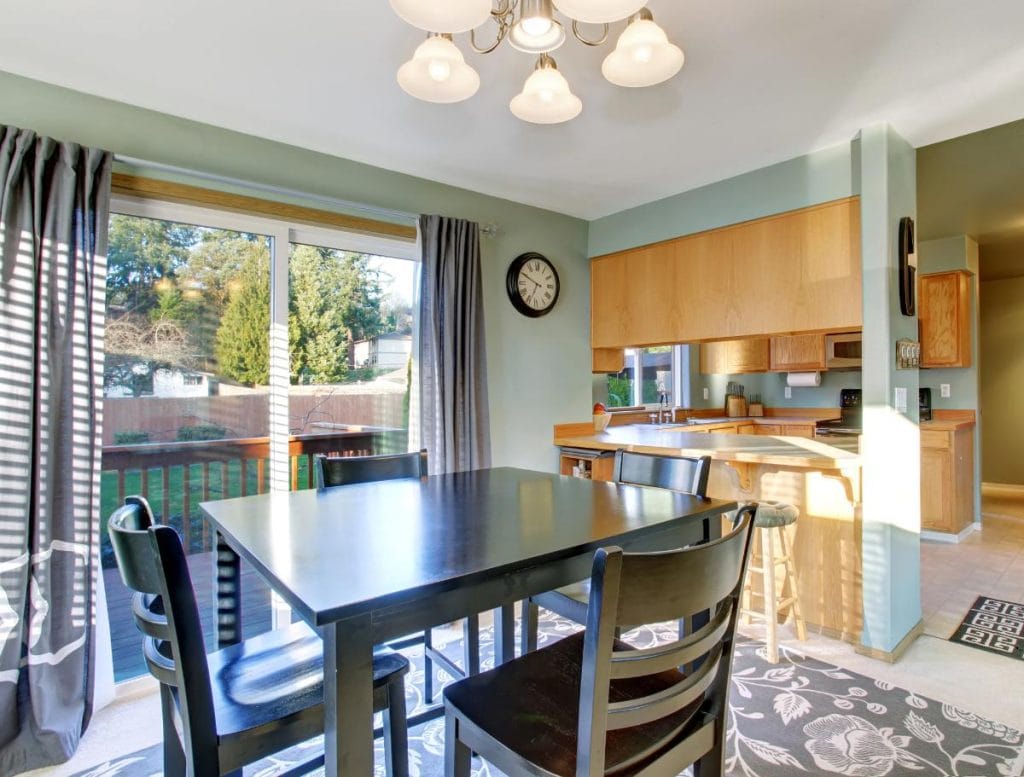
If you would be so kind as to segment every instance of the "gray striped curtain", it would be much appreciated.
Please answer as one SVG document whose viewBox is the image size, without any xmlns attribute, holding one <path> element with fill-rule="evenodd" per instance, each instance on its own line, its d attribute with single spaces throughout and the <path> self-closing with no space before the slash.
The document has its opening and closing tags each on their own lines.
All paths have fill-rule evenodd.
<svg viewBox="0 0 1024 777">
<path fill-rule="evenodd" d="M 106 246 L 112 156 L 108 153 L 39 137 L 32 132 L 0 125 L 0 606 L 0 775 L 66 761 L 74 751 L 91 715 L 92 708 L 99 499 Z"/>
<path fill-rule="evenodd" d="M 422 248 L 419 363 L 422 445 L 428 450 L 430 471 L 434 474 L 490 467 L 491 461 L 485 343 L 478 225 L 474 222 L 425 214 L 419 219 Z"/>
</svg>

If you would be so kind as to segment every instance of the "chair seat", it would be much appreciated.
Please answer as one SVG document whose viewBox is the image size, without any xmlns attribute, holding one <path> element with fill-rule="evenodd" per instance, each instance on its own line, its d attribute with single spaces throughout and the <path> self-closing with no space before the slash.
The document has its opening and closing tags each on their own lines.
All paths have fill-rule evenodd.
<svg viewBox="0 0 1024 777">
<path fill-rule="evenodd" d="M 795 522 L 798 516 L 799 512 L 795 506 L 783 502 L 767 501 L 758 501 L 754 521 L 754 528 L 774 528 L 789 525 Z"/>
<path fill-rule="evenodd" d="M 319 637 L 303 623 L 296 624 L 250 638 L 239 644 L 207 654 L 218 736 L 229 737 L 263 727 L 280 727 L 283 718 L 310 716 L 314 734 L 322 731 L 323 667 L 323 644 Z M 404 656 L 386 648 L 379 648 L 373 656 L 373 683 L 375 689 L 385 686 L 391 679 L 408 673 L 410 663 Z"/>
<path fill-rule="evenodd" d="M 552 774 L 575 775 L 576 766 L 577 727 L 584 634 L 578 633 L 489 671 L 450 685 L 444 691 L 445 705 L 452 711 L 466 718 L 492 738 L 519 756 Z M 675 732 L 681 732 L 699 709 L 700 699 L 683 710 L 644 726 L 607 732 L 606 771 L 630 772 L 644 765 L 654 745 Z M 679 682 L 680 672 L 671 670 L 659 674 L 612 682 L 608 700 L 615 702 L 657 692 Z M 616 640 L 615 650 L 631 650 L 629 645 Z"/>
</svg>

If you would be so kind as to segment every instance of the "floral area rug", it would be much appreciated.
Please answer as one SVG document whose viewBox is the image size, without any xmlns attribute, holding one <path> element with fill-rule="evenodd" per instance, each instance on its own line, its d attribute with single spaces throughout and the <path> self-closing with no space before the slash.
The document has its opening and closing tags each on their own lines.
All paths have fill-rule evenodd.
<svg viewBox="0 0 1024 777">
<path fill-rule="evenodd" d="M 727 736 L 727 776 L 732 777 L 788 777 L 792 775 L 846 775 L 850 777 L 900 777 L 908 775 L 955 777 L 1021 777 L 1024 773 L 1024 734 L 1020 731 L 908 691 L 787 650 L 777 665 L 766 663 L 762 644 L 743 640 L 737 645 L 731 681 Z M 409 731 L 411 777 L 440 777 L 443 773 L 443 719 L 436 719 Z M 156 777 L 162 773 L 159 745 L 77 773 L 74 777 Z M 271 777 L 314 755 L 323 745 L 316 739 L 245 769 L 246 777 Z M 412 670 L 407 678 L 407 702 L 411 714 L 424 709 L 422 654 L 411 648 Z M 673 638 L 675 626 L 668 624 L 633 630 L 625 638 L 640 648 Z M 560 638 L 580 627 L 542 610 L 540 645 Z M 493 630 L 481 629 L 481 656 L 485 669 L 493 665 Z M 482 760 L 473 758 L 473 777 L 490 777 L 501 773 Z M 376 773 L 384 775 L 382 742 L 376 741 Z M 443 648 L 457 658 L 460 654 L 460 640 L 454 640 Z"/>
</svg>

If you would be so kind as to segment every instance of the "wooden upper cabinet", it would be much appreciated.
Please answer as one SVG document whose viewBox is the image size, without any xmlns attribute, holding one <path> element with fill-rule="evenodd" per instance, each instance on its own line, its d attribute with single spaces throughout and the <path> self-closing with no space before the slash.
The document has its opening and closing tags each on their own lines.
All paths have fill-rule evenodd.
<svg viewBox="0 0 1024 777">
<path fill-rule="evenodd" d="M 970 273 L 964 270 L 946 272 L 919 276 L 919 319 L 921 350 L 921 367 L 970 367 L 972 362 L 971 344 L 970 295 Z"/>
<path fill-rule="evenodd" d="M 705 374 L 732 374 L 764 372 L 768 370 L 769 358 L 769 347 L 768 338 L 746 338 L 733 340 L 700 344 L 700 373 Z"/>
<path fill-rule="evenodd" d="M 802 371 L 817 371 L 826 369 L 825 356 L 825 334 L 810 334 L 808 335 L 780 336 L 770 338 L 770 370 L 779 372 Z"/>
<path fill-rule="evenodd" d="M 750 337 L 765 333 L 845 331 L 861 328 L 861 271 L 859 198 L 854 197 L 595 258 L 591 263 L 592 309 L 591 348 L 615 348 Z"/>
</svg>

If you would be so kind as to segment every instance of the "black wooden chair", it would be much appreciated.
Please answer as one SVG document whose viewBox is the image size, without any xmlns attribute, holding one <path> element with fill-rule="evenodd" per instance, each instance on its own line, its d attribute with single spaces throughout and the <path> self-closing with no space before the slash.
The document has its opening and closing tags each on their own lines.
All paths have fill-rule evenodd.
<svg viewBox="0 0 1024 777">
<path fill-rule="evenodd" d="M 333 457 L 317 455 L 314 460 L 315 483 L 318 490 L 351 484 L 394 479 L 427 477 L 428 471 L 428 455 L 425 449 L 418 452 L 369 456 L 355 456 Z M 432 703 L 434 698 L 434 664 L 440 664 L 452 677 L 463 677 L 478 674 L 480 667 L 479 642 L 479 616 L 475 614 L 466 618 L 463 625 L 463 656 L 464 666 L 460 667 L 433 646 L 431 629 L 422 634 L 390 642 L 389 646 L 398 649 L 422 642 L 424 650 L 424 694 L 427 704 Z"/>
<path fill-rule="evenodd" d="M 160 683 L 163 729 L 164 775 L 210 777 L 240 772 L 243 766 L 324 733 L 322 641 L 302 623 L 252 638 L 206 655 L 197 606 L 184 550 L 175 529 L 155 524 L 147 500 L 132 496 L 109 519 L 108 530 L 123 582 L 132 592 L 132 616 L 144 635 L 143 650 L 148 668 Z M 407 658 L 386 649 L 373 658 L 374 710 L 383 712 L 386 768 L 391 777 L 406 777 L 408 770 L 404 677 L 410 669 Z M 304 773 L 324 764 L 323 754 L 288 771 L 288 775 Z"/>
<path fill-rule="evenodd" d="M 586 630 L 445 689 L 445 770 L 447 777 L 468 777 L 472 751 L 509 775 L 577 775 L 622 774 L 675 775 L 692 763 L 696 777 L 719 777 L 723 772 L 726 705 L 738 605 L 749 547 L 752 517 L 747 511 L 728 535 L 708 543 L 662 553 L 625 553 L 618 548 L 599 549 L 594 558 Z M 693 633 L 669 643 L 637 650 L 615 638 L 618 627 L 675 620 L 710 609 L 711 620 Z M 685 673 L 680 667 L 697 666 Z"/>
<path fill-rule="evenodd" d="M 688 458 L 629 452 L 619 449 L 615 455 L 612 481 L 620 483 L 663 488 L 702 497 L 706 496 L 710 469 L 710 457 Z M 572 585 L 535 595 L 523 602 L 523 615 L 520 634 L 521 654 L 536 649 L 538 628 L 538 607 L 542 607 L 577 623 L 586 624 L 590 587 L 590 581 L 586 580 Z"/>
</svg>

